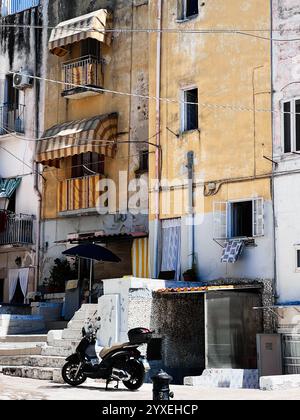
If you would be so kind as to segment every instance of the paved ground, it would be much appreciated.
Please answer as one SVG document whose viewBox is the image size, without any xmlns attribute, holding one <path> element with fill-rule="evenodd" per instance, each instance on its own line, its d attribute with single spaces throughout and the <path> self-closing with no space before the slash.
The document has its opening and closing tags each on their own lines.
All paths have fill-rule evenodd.
<svg viewBox="0 0 300 420">
<path fill-rule="evenodd" d="M 124 389 L 116 390 L 112 389 L 108 392 L 105 391 L 105 386 L 101 383 L 90 380 L 87 383 L 76 389 L 71 388 L 65 385 L 56 384 L 46 381 L 8 377 L 0 374 L 0 400 L 101 400 L 152 400 L 152 386 L 149 384 L 144 385 L 140 391 L 132 393 Z M 175 386 L 171 386 L 171 390 L 175 393 L 175 400 L 296 400 L 300 400 L 300 389 L 295 389 L 287 391 L 276 391 L 270 392 L 255 390 L 204 389 L 198 389 L 193 387 Z"/>
</svg>

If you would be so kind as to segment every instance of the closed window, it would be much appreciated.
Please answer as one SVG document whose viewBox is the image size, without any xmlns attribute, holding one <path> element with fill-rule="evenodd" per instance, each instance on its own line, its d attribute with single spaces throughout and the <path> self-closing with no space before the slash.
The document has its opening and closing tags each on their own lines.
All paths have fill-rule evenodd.
<svg viewBox="0 0 300 420">
<path fill-rule="evenodd" d="M 264 200 L 261 198 L 257 198 L 252 200 L 243 200 L 231 202 L 215 202 L 214 205 L 214 234 L 213 232 L 214 239 L 250 238 L 255 237 L 259 237 L 264 235 Z"/>
<path fill-rule="evenodd" d="M 198 101 L 198 89 L 196 88 L 191 89 L 183 90 L 183 101 L 181 115 L 181 131 L 186 132 L 184 131 L 189 131 L 199 129 Z"/>
<path fill-rule="evenodd" d="M 300 99 L 292 99 L 294 100 L 284 102 L 282 107 L 283 115 L 283 145 L 284 153 L 300 152 Z"/>
<path fill-rule="evenodd" d="M 189 19 L 190 18 L 198 15 L 199 11 L 198 0 L 178 0 L 178 19 L 181 20 Z"/>
</svg>

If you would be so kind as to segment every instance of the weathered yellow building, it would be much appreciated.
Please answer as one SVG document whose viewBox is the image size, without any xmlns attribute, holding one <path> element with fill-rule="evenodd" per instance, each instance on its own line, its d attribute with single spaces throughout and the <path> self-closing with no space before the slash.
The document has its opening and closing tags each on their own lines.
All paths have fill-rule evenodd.
<svg viewBox="0 0 300 420">
<path fill-rule="evenodd" d="M 150 242 L 152 275 L 157 276 L 162 270 L 164 276 L 175 276 L 178 280 L 187 269 L 196 268 L 196 274 L 189 272 L 191 278 L 206 281 L 224 278 L 233 281 L 255 279 L 273 280 L 274 274 L 273 235 L 273 216 L 271 194 L 272 151 L 271 114 L 271 56 L 270 31 L 271 19 L 269 1 L 214 0 L 203 2 L 184 0 L 163 2 L 155 0 L 149 2 L 151 34 L 149 76 L 151 97 L 161 97 L 160 101 L 154 99 L 150 101 L 150 125 L 149 136 L 156 136 L 157 147 L 151 147 L 149 177 L 160 181 L 159 201 L 155 183 L 150 184 Z M 193 178 L 193 188 L 188 180 Z"/>
<path fill-rule="evenodd" d="M 55 258 L 62 258 L 62 252 L 73 243 L 84 240 L 94 241 L 107 246 L 121 258 L 122 262 L 118 264 L 95 264 L 95 281 L 107 278 L 133 274 L 147 276 L 147 252 L 148 214 L 133 214 L 130 210 L 130 197 L 125 198 L 129 183 L 143 178 L 147 186 L 148 172 L 148 141 L 139 141 L 148 138 L 148 101 L 142 97 L 118 94 L 114 92 L 148 95 L 148 34 L 111 32 L 112 28 L 135 29 L 142 28 L 147 19 L 148 7 L 144 2 L 129 3 L 124 1 L 111 2 L 103 1 L 91 2 L 72 1 L 72 8 L 64 0 L 58 0 L 51 3 L 48 15 L 50 31 L 48 49 L 45 122 L 38 144 L 36 159 L 43 169 L 42 227 L 41 242 L 43 246 L 41 258 L 41 282 L 48 277 Z M 106 187 L 115 189 L 116 198 L 105 195 Z M 147 204 L 147 190 L 138 201 L 140 206 Z M 107 212 L 99 213 L 99 205 L 107 208 Z"/>
</svg>

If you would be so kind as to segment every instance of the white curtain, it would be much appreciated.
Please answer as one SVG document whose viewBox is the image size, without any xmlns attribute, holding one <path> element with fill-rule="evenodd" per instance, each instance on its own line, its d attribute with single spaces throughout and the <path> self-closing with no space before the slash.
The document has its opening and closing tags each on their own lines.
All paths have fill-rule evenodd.
<svg viewBox="0 0 300 420">
<path fill-rule="evenodd" d="M 175 280 L 178 281 L 180 280 L 181 270 L 181 219 L 170 219 L 162 222 L 162 262 L 161 271 L 175 271 Z"/>
<path fill-rule="evenodd" d="M 29 268 L 21 268 L 23 269 L 19 269 L 19 277 L 20 285 L 22 292 L 24 296 L 24 300 L 25 300 L 27 292 L 29 277 Z"/>
<path fill-rule="evenodd" d="M 9 272 L 9 301 L 10 303 L 13 299 L 16 289 L 19 277 L 19 269 L 10 269 Z"/>
</svg>

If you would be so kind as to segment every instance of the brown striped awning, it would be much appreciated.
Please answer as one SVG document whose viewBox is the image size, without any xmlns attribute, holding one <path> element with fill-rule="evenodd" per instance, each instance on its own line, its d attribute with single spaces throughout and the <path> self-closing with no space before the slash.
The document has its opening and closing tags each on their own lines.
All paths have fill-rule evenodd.
<svg viewBox="0 0 300 420">
<path fill-rule="evenodd" d="M 111 38 L 111 34 L 106 30 L 111 28 L 112 16 L 110 12 L 106 9 L 101 9 L 96 11 L 76 18 L 61 22 L 52 30 L 49 42 L 49 49 L 52 54 L 62 57 L 68 53 L 67 46 L 74 43 L 90 38 L 95 39 L 110 46 Z"/>
<path fill-rule="evenodd" d="M 94 117 L 92 118 L 68 122 L 57 125 L 45 131 L 42 137 L 37 144 L 36 162 L 49 166 L 57 166 L 58 161 L 63 158 L 89 152 L 94 152 L 111 158 L 115 157 L 116 149 L 118 119 L 118 115 L 114 113 Z"/>
</svg>

